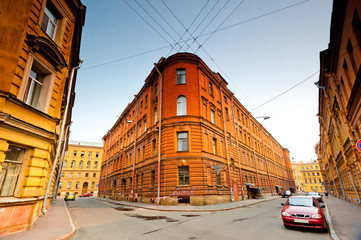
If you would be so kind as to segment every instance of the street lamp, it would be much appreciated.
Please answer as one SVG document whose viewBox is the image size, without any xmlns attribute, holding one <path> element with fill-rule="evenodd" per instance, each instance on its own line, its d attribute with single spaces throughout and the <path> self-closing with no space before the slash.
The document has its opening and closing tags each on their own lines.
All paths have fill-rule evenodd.
<svg viewBox="0 0 361 240">
<path fill-rule="evenodd" d="M 271 118 L 268 116 L 258 116 L 260 117 L 255 117 L 255 119 L 262 118 L 264 119 L 262 120 L 266 120 Z"/>
</svg>

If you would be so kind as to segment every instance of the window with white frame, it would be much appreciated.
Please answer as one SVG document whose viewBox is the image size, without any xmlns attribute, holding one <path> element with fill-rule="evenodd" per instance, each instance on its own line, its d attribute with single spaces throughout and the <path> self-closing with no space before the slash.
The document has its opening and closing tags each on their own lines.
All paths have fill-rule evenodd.
<svg viewBox="0 0 361 240">
<path fill-rule="evenodd" d="M 63 183 L 61 181 L 59 184 L 59 189 L 63 189 L 62 188 Z"/>
<path fill-rule="evenodd" d="M 182 68 L 181 69 L 177 69 L 177 84 L 186 84 L 186 69 Z"/>
<path fill-rule="evenodd" d="M 23 157 L 25 150 L 25 149 L 10 145 L 5 153 L 5 159 L 3 163 L 2 164 L 2 168 L 0 174 L 0 196 L 10 196 L 14 195 L 14 193 L 16 186 L 19 174 L 22 164 Z"/>
<path fill-rule="evenodd" d="M 187 113 L 186 98 L 183 96 L 179 96 L 177 100 L 177 116 L 187 115 Z"/>
<path fill-rule="evenodd" d="M 82 159 L 79 163 L 79 168 L 83 168 L 83 162 Z"/>
<path fill-rule="evenodd" d="M 71 168 L 74 168 L 75 166 L 75 161 L 74 159 L 71 163 Z"/>
<path fill-rule="evenodd" d="M 214 125 L 215 123 L 215 112 L 212 108 L 211 110 L 211 121 Z"/>
<path fill-rule="evenodd" d="M 67 189 L 70 189 L 71 187 L 71 182 L 68 182 L 67 187 Z"/>
<path fill-rule="evenodd" d="M 88 160 L 86 168 L 90 168 L 90 166 L 91 162 L 89 161 Z"/>
<path fill-rule="evenodd" d="M 95 161 L 94 166 L 94 168 L 97 168 L 98 167 L 98 163 L 99 162 Z"/>
<path fill-rule="evenodd" d="M 23 89 L 24 93 L 22 100 L 27 104 L 39 110 L 44 111 L 46 110 L 49 104 L 50 100 L 50 89 L 54 80 L 55 73 L 54 75 L 47 67 L 45 67 L 35 60 L 36 59 L 31 58 L 30 63 L 31 61 L 31 66 L 28 74 L 28 78 L 24 81 L 24 85 Z"/>
<path fill-rule="evenodd" d="M 76 182 L 76 184 L 75 188 L 78 189 L 79 189 L 79 182 Z"/>
<path fill-rule="evenodd" d="M 48 3 L 45 8 L 43 17 L 41 25 L 41 29 L 46 32 L 48 36 L 54 40 L 55 39 L 58 26 L 60 18 L 60 15 L 55 12 L 55 8 L 50 4 Z"/>
<path fill-rule="evenodd" d="M 188 132 L 178 132 L 177 135 L 177 147 L 178 145 L 177 151 L 188 151 Z"/>
<path fill-rule="evenodd" d="M 189 185 L 189 166 L 181 166 L 179 167 L 178 168 L 178 185 Z"/>
<path fill-rule="evenodd" d="M 157 114 L 157 108 L 154 108 L 154 124 L 156 124 L 158 119 Z"/>
</svg>

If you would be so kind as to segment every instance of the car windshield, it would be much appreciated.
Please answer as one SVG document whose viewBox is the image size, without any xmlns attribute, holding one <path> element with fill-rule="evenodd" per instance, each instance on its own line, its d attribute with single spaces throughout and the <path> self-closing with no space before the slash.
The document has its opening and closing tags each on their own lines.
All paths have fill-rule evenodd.
<svg viewBox="0 0 361 240">
<path fill-rule="evenodd" d="M 318 193 L 316 192 L 309 192 L 309 195 L 314 196 L 318 196 Z"/>
<path fill-rule="evenodd" d="M 312 198 L 291 198 L 293 197 L 289 198 L 288 203 L 289 206 L 299 206 L 312 207 L 314 204 Z"/>
</svg>

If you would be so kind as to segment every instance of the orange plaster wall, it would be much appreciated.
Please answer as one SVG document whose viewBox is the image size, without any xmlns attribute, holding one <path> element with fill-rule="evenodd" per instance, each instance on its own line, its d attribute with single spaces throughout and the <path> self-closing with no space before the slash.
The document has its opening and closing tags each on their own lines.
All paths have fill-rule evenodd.
<svg viewBox="0 0 361 240">
<path fill-rule="evenodd" d="M 0 208 L 0 236 L 4 233 L 14 232 L 16 231 L 25 229 L 28 225 L 30 221 L 31 213 L 33 208 L 33 204 L 29 205 L 17 206 L 4 207 Z"/>
</svg>

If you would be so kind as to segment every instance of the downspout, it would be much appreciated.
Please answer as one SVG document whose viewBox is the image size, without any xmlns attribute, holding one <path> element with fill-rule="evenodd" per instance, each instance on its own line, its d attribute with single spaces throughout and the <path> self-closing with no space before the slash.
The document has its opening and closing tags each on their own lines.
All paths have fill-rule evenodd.
<svg viewBox="0 0 361 240">
<path fill-rule="evenodd" d="M 238 138 L 238 133 L 236 123 L 234 119 L 235 118 L 234 105 L 233 96 L 232 99 L 232 110 L 234 126 L 235 133 L 236 137 L 237 151 L 238 156 L 239 170 L 240 179 L 241 189 L 242 200 L 244 200 L 243 182 L 242 173 L 241 158 L 239 147 Z"/>
<path fill-rule="evenodd" d="M 137 102 L 137 105 L 135 121 L 134 140 L 134 156 L 133 161 L 132 178 L 132 183 L 131 198 L 131 202 L 133 201 L 134 189 L 134 185 L 135 167 L 136 153 L 136 149 L 137 131 L 137 127 L 138 121 L 137 123 L 138 118 L 139 104 L 139 102 Z M 137 95 L 135 95 L 135 100 L 137 101 Z M 139 162 L 139 159 L 138 160 Z"/>
<path fill-rule="evenodd" d="M 47 210 L 46 209 L 47 202 L 49 194 L 53 176 L 54 176 L 55 169 L 57 165 L 61 147 L 64 133 L 65 125 L 66 124 L 69 107 L 70 99 L 72 94 L 71 93 L 74 77 L 74 71 L 80 68 L 83 61 L 84 60 L 79 59 L 79 65 L 73 68 L 72 69 L 71 71 L 69 84 L 68 93 L 66 105 L 64 113 L 64 117 L 61 128 L 59 141 L 52 169 L 47 187 L 45 196 L 44 197 L 44 201 L 42 211 L 43 214 L 46 214 Z"/>
<path fill-rule="evenodd" d="M 266 152 L 265 143 L 264 145 L 263 133 L 262 135 L 262 140 L 264 148 L 264 158 L 266 162 L 267 171 L 269 182 L 270 187 L 272 196 L 273 196 L 273 189 L 270 176 L 269 168 L 268 164 L 269 164 L 267 160 Z"/>
<path fill-rule="evenodd" d="M 156 63 L 154 63 L 155 68 L 159 75 L 159 95 L 158 108 L 159 112 L 158 129 L 158 171 L 158 179 L 157 198 L 157 205 L 159 205 L 160 197 L 160 176 L 161 158 L 161 125 L 162 117 L 161 113 L 162 107 L 162 82 L 163 78 L 161 73 L 158 68 Z"/>
<path fill-rule="evenodd" d="M 226 155 L 228 170 L 229 177 L 230 193 L 231 197 L 231 201 L 234 202 L 233 190 L 232 186 L 232 182 L 230 170 L 229 160 L 229 156 L 227 140 L 226 131 L 226 126 L 225 111 L 223 101 L 223 93 L 222 89 L 223 89 L 222 83 L 220 87 L 221 93 L 221 105 L 223 114 L 224 135 L 226 150 Z M 231 140 L 231 135 L 230 137 L 230 142 Z"/>
<path fill-rule="evenodd" d="M 62 173 L 64 157 L 65 153 L 65 141 L 64 144 L 62 151 L 62 154 L 59 167 L 57 178 L 55 186 L 54 195 L 53 193 L 52 201 L 56 201 L 55 200 L 57 197 L 59 185 L 60 179 L 62 177 L 60 177 Z M 66 140 L 69 136 L 69 129 L 71 125 L 71 122 L 67 127 L 66 129 L 65 138 Z"/>
</svg>

